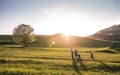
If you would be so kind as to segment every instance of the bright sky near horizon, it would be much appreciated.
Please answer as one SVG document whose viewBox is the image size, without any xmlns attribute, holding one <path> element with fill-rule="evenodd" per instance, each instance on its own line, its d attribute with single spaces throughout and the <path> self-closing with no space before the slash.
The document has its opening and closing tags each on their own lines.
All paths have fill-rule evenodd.
<svg viewBox="0 0 120 75">
<path fill-rule="evenodd" d="M 81 36 L 87 36 L 93 34 L 98 31 L 105 28 L 109 27 L 116 24 L 120 24 L 120 0 L 0 0 L 0 34 L 12 34 L 13 29 L 17 26 L 21 24 L 27 24 L 31 25 L 34 29 L 35 34 L 39 34 L 44 35 L 42 34 L 49 35 L 50 35 L 58 33 L 64 33 L 72 35 Z"/>
</svg>

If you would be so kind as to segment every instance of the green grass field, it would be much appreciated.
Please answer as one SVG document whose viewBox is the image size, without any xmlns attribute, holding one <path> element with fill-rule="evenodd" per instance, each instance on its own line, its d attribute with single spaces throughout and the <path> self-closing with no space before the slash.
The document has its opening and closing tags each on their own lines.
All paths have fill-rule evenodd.
<svg viewBox="0 0 120 75">
<path fill-rule="evenodd" d="M 85 47 L 77 48 L 79 52 L 81 55 L 82 61 L 76 59 L 74 60 L 71 59 L 71 55 L 69 51 L 69 48 L 45 48 L 37 47 L 19 48 L 13 48 L 5 47 L 0 46 L 0 75 L 120 75 L 120 52 L 116 50 L 109 49 L 108 47 L 100 48 L 89 48 Z M 92 50 L 94 54 L 95 58 L 95 60 L 92 60 L 90 57 L 89 50 Z"/>
</svg>

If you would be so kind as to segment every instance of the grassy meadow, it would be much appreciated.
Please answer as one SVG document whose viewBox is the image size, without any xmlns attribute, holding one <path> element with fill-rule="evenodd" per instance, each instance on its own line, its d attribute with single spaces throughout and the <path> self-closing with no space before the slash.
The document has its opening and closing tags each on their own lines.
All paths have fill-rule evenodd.
<svg viewBox="0 0 120 75">
<path fill-rule="evenodd" d="M 71 55 L 69 51 L 69 48 L 51 48 L 35 47 L 19 48 L 18 46 L 14 48 L 15 47 L 12 47 L 0 46 L 0 75 L 120 75 L 120 51 L 115 50 L 113 49 L 109 49 L 109 47 L 92 48 L 84 47 L 79 47 L 77 48 L 79 53 L 81 54 L 82 61 L 75 58 L 74 60 L 71 59 Z M 89 50 L 92 50 L 94 54 L 95 58 L 95 60 L 92 60 L 90 57 Z"/>
</svg>

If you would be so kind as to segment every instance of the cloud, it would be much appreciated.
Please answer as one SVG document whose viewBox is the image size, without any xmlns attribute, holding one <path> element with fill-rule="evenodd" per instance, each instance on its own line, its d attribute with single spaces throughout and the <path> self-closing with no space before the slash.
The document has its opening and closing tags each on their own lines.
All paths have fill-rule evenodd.
<svg viewBox="0 0 120 75">
<path fill-rule="evenodd" d="M 43 14 L 48 15 L 56 15 L 54 14 L 59 13 L 66 10 L 67 9 L 69 9 L 65 6 L 52 6 L 54 7 L 50 7 L 44 8 L 42 10 Z"/>
</svg>

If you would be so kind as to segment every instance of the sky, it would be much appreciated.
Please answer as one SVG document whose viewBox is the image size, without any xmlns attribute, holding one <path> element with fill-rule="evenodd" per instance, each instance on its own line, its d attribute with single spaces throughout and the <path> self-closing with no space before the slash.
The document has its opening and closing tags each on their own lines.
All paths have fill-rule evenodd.
<svg viewBox="0 0 120 75">
<path fill-rule="evenodd" d="M 51 35 L 59 33 L 62 33 L 70 35 L 81 36 L 88 36 L 93 34 L 97 32 L 98 31 L 116 24 L 120 24 L 120 0 L 0 0 L 0 34 L 8 34 L 12 35 L 14 28 L 21 24 L 26 24 L 31 25 L 32 28 L 34 28 L 34 32 L 35 34 L 46 35 Z"/>
</svg>

